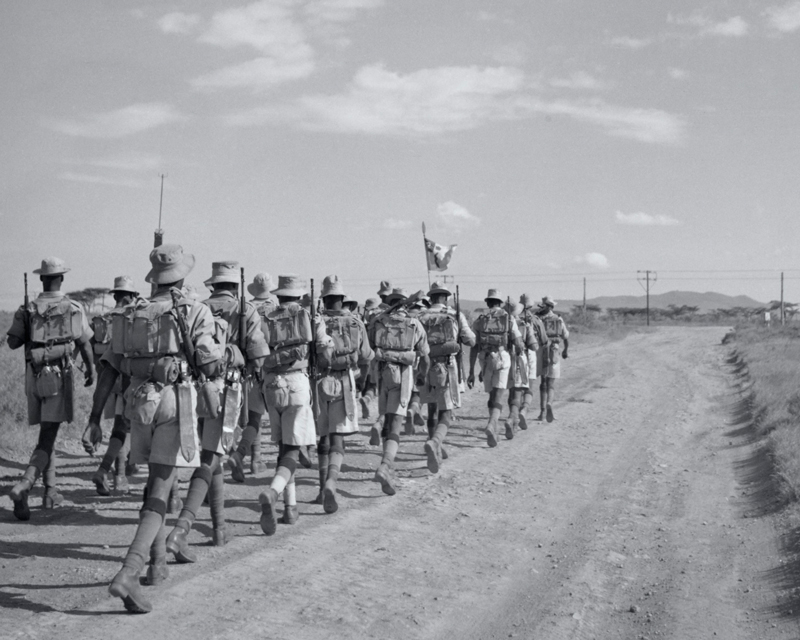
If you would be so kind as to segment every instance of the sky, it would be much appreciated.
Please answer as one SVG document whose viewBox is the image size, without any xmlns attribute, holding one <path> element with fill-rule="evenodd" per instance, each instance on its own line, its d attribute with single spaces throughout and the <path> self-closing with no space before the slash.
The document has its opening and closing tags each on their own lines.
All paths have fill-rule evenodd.
<svg viewBox="0 0 800 640">
<path fill-rule="evenodd" d="M 69 264 L 65 290 L 112 285 L 114 276 L 128 274 L 143 285 L 159 212 L 161 174 L 165 174 L 162 225 L 166 242 L 181 244 L 198 262 L 186 281 L 201 288 L 214 260 L 238 259 L 248 275 L 296 273 L 316 280 L 337 273 L 353 298 L 374 297 L 381 279 L 411 290 L 428 287 L 421 222 L 434 242 L 457 246 L 448 271 L 466 299 L 481 299 L 491 286 L 508 295 L 580 299 L 585 277 L 588 296 L 642 293 L 639 271 L 656 271 L 653 294 L 672 290 L 713 291 L 768 301 L 780 296 L 780 271 L 785 271 L 786 300 L 800 301 L 800 218 L 795 212 L 800 202 L 800 1 L 697 1 L 495 0 L 349 0 L 175 1 L 28 0 L 0 4 L 0 309 L 11 309 L 21 303 L 23 272 L 32 272 L 45 256 L 59 256 Z"/>
</svg>

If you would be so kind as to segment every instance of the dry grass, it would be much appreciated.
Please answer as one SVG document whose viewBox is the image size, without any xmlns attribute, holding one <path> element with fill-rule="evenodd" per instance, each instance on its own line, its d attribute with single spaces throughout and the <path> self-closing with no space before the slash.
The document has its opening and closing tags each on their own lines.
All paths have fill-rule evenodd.
<svg viewBox="0 0 800 640">
<path fill-rule="evenodd" d="M 770 329 L 747 327 L 736 330 L 735 347 L 747 364 L 749 371 L 755 405 L 753 409 L 758 434 L 764 437 L 774 459 L 776 472 L 787 485 L 794 497 L 800 496 L 800 415 L 800 329 L 775 327 Z"/>
<path fill-rule="evenodd" d="M 38 436 L 38 427 L 28 425 L 26 400 L 24 386 L 24 358 L 23 349 L 12 351 L 7 346 L 5 336 L 13 317 L 12 313 L 0 312 L 0 381 L 0 456 L 16 461 L 26 461 L 36 443 Z M 63 424 L 60 430 L 57 448 L 64 448 L 65 442 L 79 440 L 87 421 L 91 406 L 91 396 L 93 389 L 87 389 L 82 386 L 83 375 L 79 370 L 76 375 L 75 400 L 75 421 L 71 424 Z"/>
</svg>

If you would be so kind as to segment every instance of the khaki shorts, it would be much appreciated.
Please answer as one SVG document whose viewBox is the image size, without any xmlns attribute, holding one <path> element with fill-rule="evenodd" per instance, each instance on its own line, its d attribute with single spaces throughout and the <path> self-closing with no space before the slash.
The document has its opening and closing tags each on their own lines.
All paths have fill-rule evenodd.
<svg viewBox="0 0 800 640">
<path fill-rule="evenodd" d="M 556 379 L 560 378 L 560 361 L 555 364 L 551 364 L 548 366 L 544 366 L 545 352 L 548 347 L 540 347 L 537 351 L 537 377 L 543 376 L 549 378 Z M 558 349 L 563 350 L 563 348 L 560 344 Z"/>
<path fill-rule="evenodd" d="M 62 372 L 59 388 L 56 394 L 44 398 L 40 397 L 37 391 L 37 378 L 29 362 L 26 366 L 26 378 L 25 387 L 27 402 L 29 425 L 36 425 L 42 422 L 73 422 L 73 413 L 70 409 L 72 404 L 71 399 L 73 392 L 73 377 L 71 368 Z"/>
<path fill-rule="evenodd" d="M 330 373 L 319 380 L 317 384 L 317 396 L 319 407 L 318 427 L 320 436 L 325 436 L 331 434 L 348 434 L 359 431 L 357 408 L 358 407 L 356 389 L 352 379 L 347 371 L 338 371 Z"/>
<path fill-rule="evenodd" d="M 304 371 L 291 371 L 291 372 L 276 374 L 272 373 L 265 375 L 262 388 L 269 415 L 272 432 L 272 441 L 288 445 L 301 446 L 314 445 L 317 441 L 316 429 L 311 401 L 311 389 L 309 379 Z"/>
<path fill-rule="evenodd" d="M 200 467 L 201 444 L 198 429 L 194 427 L 195 455 L 192 460 L 187 462 L 181 454 L 180 429 L 178 421 L 176 385 L 170 385 L 163 388 L 154 400 L 155 412 L 152 423 L 146 425 L 133 413 L 129 395 L 126 407 L 131 425 L 131 435 L 130 464 L 144 464 L 153 463 L 186 468 Z M 192 420 L 196 426 L 197 422 L 196 410 L 197 396 L 195 387 L 191 384 L 192 410 Z M 132 380 L 129 390 L 134 391 L 141 381 Z"/>
<path fill-rule="evenodd" d="M 378 410 L 380 415 L 392 414 L 403 416 L 407 414 L 408 406 L 414 386 L 414 374 L 412 366 L 386 363 L 381 363 L 378 380 L 379 393 L 378 398 Z"/>
<path fill-rule="evenodd" d="M 508 382 L 511 365 L 511 358 L 509 352 L 505 350 L 491 352 L 481 352 L 479 357 L 485 392 L 490 392 L 494 389 L 504 389 L 508 388 Z"/>
</svg>

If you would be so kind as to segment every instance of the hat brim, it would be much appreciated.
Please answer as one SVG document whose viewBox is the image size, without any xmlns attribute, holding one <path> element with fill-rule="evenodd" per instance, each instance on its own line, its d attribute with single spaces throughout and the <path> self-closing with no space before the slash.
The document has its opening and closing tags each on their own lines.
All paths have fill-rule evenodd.
<svg viewBox="0 0 800 640">
<path fill-rule="evenodd" d="M 152 284 L 166 284 L 179 281 L 185 278 L 192 270 L 195 264 L 195 257 L 191 254 L 184 254 L 183 261 L 162 270 L 151 268 L 150 272 L 146 275 L 145 281 Z"/>
<path fill-rule="evenodd" d="M 436 288 L 430 290 L 427 295 L 429 296 L 436 295 L 444 295 L 448 296 L 448 297 L 452 295 L 451 291 L 444 288 Z"/>
<path fill-rule="evenodd" d="M 392 289 L 384 290 L 386 289 L 382 289 L 377 292 L 378 297 L 379 296 L 387 296 L 391 295 L 392 291 Z"/>
<path fill-rule="evenodd" d="M 124 293 L 136 294 L 140 293 L 136 290 L 124 288 L 115 288 L 110 290 L 109 289 L 109 294 L 120 293 Z"/>
<path fill-rule="evenodd" d="M 487 297 L 483 300 L 487 302 L 490 300 L 495 300 L 501 302 L 501 303 L 506 301 L 502 298 L 496 297 Z"/>
<path fill-rule="evenodd" d="M 247 285 L 247 291 L 255 297 L 261 297 L 266 295 L 272 293 L 268 287 L 257 286 L 254 282 Z"/>
<path fill-rule="evenodd" d="M 407 300 L 409 297 L 401 294 L 391 294 L 386 297 L 385 302 L 391 305 L 398 301 L 403 300 Z"/>
<path fill-rule="evenodd" d="M 52 271 L 41 269 L 43 268 L 34 269 L 33 273 L 44 276 L 53 276 L 62 275 L 71 270 L 72 268 L 64 267 L 59 270 Z"/>
<path fill-rule="evenodd" d="M 286 288 L 280 288 L 271 292 L 276 296 L 291 297 L 302 297 L 308 293 L 306 289 L 300 288 L 296 289 Z"/>
<path fill-rule="evenodd" d="M 218 276 L 214 276 L 204 281 L 204 285 L 208 287 L 209 286 L 214 284 L 223 283 L 228 283 L 239 284 L 240 281 L 238 277 L 234 276 L 227 276 L 222 275 Z"/>
<path fill-rule="evenodd" d="M 324 289 L 320 295 L 322 298 L 330 296 L 338 296 L 347 297 L 344 291 L 340 289 L 336 290 L 336 289 L 326 291 Z"/>
</svg>

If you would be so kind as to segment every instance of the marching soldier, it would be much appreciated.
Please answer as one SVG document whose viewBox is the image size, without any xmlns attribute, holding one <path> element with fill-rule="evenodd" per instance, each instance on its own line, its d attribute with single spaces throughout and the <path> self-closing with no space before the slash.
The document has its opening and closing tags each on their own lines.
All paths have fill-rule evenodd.
<svg viewBox="0 0 800 640">
<path fill-rule="evenodd" d="M 224 353 L 224 363 L 219 375 L 212 380 L 216 397 L 211 405 L 202 401 L 198 403 L 199 429 L 201 440 L 200 466 L 193 473 L 184 507 L 181 511 L 175 526 L 167 538 L 166 547 L 179 563 L 196 563 L 196 555 L 189 547 L 187 538 L 203 500 L 208 495 L 213 528 L 213 544 L 222 547 L 229 541 L 224 516 L 224 489 L 221 459 L 230 449 L 233 442 L 233 434 L 242 410 L 242 394 L 247 393 L 246 384 L 249 373 L 260 369 L 269 350 L 262 332 L 260 318 L 254 305 L 245 302 L 242 318 L 242 302 L 237 295 L 240 277 L 239 263 L 235 261 L 221 261 L 212 263 L 212 276 L 203 283 L 212 289 L 212 296 L 203 302 L 211 311 L 215 322 L 215 341 L 220 351 Z"/>
<path fill-rule="evenodd" d="M 507 439 L 512 439 L 518 427 L 523 430 L 527 430 L 527 422 L 525 398 L 530 395 L 530 387 L 535 371 L 531 372 L 529 358 L 531 353 L 536 354 L 537 342 L 532 328 L 526 323 L 520 320 L 520 305 L 514 302 L 509 301 L 506 309 L 511 316 L 517 320 L 522 342 L 524 349 L 518 353 L 512 350 L 511 355 L 511 368 L 509 374 L 509 395 L 508 399 L 509 411 L 509 417 L 505 424 L 505 434 Z"/>
<path fill-rule="evenodd" d="M 114 490 L 124 493 L 129 491 L 126 469 L 129 449 L 130 423 L 124 415 L 124 394 L 130 379 L 125 376 L 119 376 L 112 394 L 104 409 L 104 417 L 113 419 L 113 425 L 106 452 L 97 470 L 92 477 L 97 493 L 102 496 L 108 496 L 111 492 L 107 479 L 112 467 L 116 463 L 113 485 Z M 92 341 L 96 369 L 100 371 L 106 365 L 100 360 L 111 345 L 113 326 L 113 317 L 140 296 L 130 276 L 115 277 L 114 288 L 109 291 L 115 299 L 115 308 L 103 315 L 94 317 L 92 321 L 94 334 Z M 83 447 L 92 456 L 103 436 L 100 424 L 101 415 L 90 415 L 89 422 L 83 436 Z"/>
<path fill-rule="evenodd" d="M 319 405 L 318 429 L 320 437 L 318 447 L 320 490 L 325 513 L 335 513 L 338 509 L 336 485 L 338 476 L 344 457 L 344 437 L 358 431 L 356 378 L 359 374 L 359 369 L 368 365 L 374 356 L 368 340 L 366 328 L 360 318 L 343 308 L 346 297 L 341 282 L 335 274 L 325 277 L 321 295 L 325 308 L 323 316 L 325 331 L 332 341 L 332 348 L 318 350 L 318 371 L 317 394 Z"/>
<path fill-rule="evenodd" d="M 543 355 L 541 362 L 537 362 L 537 373 L 541 374 L 540 391 L 540 405 L 541 409 L 538 420 L 546 419 L 548 423 L 555 420 L 552 407 L 553 396 L 556 379 L 560 378 L 560 360 L 568 358 L 568 342 L 569 332 L 563 319 L 553 311 L 557 303 L 548 296 L 544 296 L 538 308 L 537 314 L 545 328 L 546 334 L 550 342 L 548 347 L 542 350 Z M 563 341 L 563 351 L 560 349 Z"/>
<path fill-rule="evenodd" d="M 428 405 L 428 417 L 427 421 L 428 439 L 425 444 L 428 470 L 432 473 L 437 473 L 442 460 L 443 443 L 452 419 L 452 410 L 461 406 L 459 360 L 462 343 L 471 347 L 475 345 L 475 336 L 464 315 L 446 304 L 452 292 L 439 282 L 434 282 L 428 294 L 432 303 L 428 310 L 420 314 L 419 319 L 426 332 L 430 353 L 430 366 L 428 374 L 420 388 L 420 400 Z"/>
<path fill-rule="evenodd" d="M 201 460 L 195 408 L 199 391 L 207 408 L 216 398 L 216 378 L 223 374 L 222 354 L 215 340 L 215 322 L 209 307 L 186 297 L 181 290 L 185 276 L 193 269 L 195 259 L 178 245 L 166 244 L 153 249 L 150 254 L 151 269 L 145 280 L 157 286 L 150 300 L 140 299 L 126 307 L 114 319 L 111 347 L 102 358 L 108 365 L 102 371 L 93 399 L 93 413 L 98 414 L 112 392 L 117 376 L 122 374 L 130 377 L 126 408 L 131 424 L 131 463 L 149 465 L 149 475 L 138 527 L 120 570 L 109 586 L 109 593 L 122 599 L 126 610 L 135 613 L 147 613 L 153 606 L 144 597 L 139 586 L 139 576 L 149 554 L 150 558 L 145 583 L 158 584 L 167 578 L 165 518 L 170 491 L 177 468 L 199 468 Z"/>
<path fill-rule="evenodd" d="M 33 271 L 40 276 L 43 291 L 34 301 L 28 303 L 26 279 L 25 304 L 17 310 L 7 334 L 7 344 L 12 349 L 25 348 L 25 385 L 29 425 L 39 425 L 39 438 L 23 476 L 10 492 L 15 517 L 22 521 L 31 519 L 27 495 L 39 477 L 43 476 L 45 490 L 42 505 L 46 509 L 56 507 L 63 499 L 56 486 L 56 455 L 54 447 L 61 421 L 73 421 L 73 374 L 72 356 L 76 346 L 85 366 L 85 387 L 94 383 L 94 365 L 90 348 L 91 330 L 81 305 L 65 296 L 61 289 L 65 273 L 70 270 L 60 258 L 49 257 L 42 260 L 40 268 Z"/>
<path fill-rule="evenodd" d="M 527 429 L 527 408 L 533 404 L 533 392 L 534 382 L 540 377 L 540 362 L 544 356 L 544 352 L 549 346 L 550 342 L 543 323 L 536 314 L 531 297 L 527 294 L 522 294 L 520 301 L 522 308 L 518 319 L 529 328 L 536 343 L 536 348 L 528 350 L 528 378 L 529 386 L 524 394 L 519 414 L 519 425 L 522 430 Z"/>
<path fill-rule="evenodd" d="M 380 482 L 382 490 L 387 495 L 395 495 L 393 467 L 399 444 L 400 434 L 408 409 L 414 384 L 414 369 L 418 360 L 418 383 L 427 376 L 429 364 L 429 349 L 425 332 L 418 319 L 410 317 L 404 305 L 409 299 L 403 288 L 395 288 L 385 301 L 389 308 L 372 319 L 368 331 L 375 353 L 378 386 L 379 414 L 385 416 L 382 435 L 384 439 L 383 456 L 374 478 L 375 482 Z"/>
<path fill-rule="evenodd" d="M 262 512 L 260 520 L 262 530 L 267 536 L 275 534 L 277 526 L 276 505 L 279 495 L 284 494 L 284 509 L 282 520 L 285 524 L 294 524 L 298 517 L 294 476 L 299 459 L 300 446 L 316 445 L 316 432 L 311 388 L 308 375 L 309 347 L 321 350 L 331 346 L 332 342 L 321 322 L 315 322 L 312 331 L 312 320 L 308 310 L 301 306 L 300 299 L 307 293 L 305 281 L 294 275 L 279 276 L 279 287 L 274 293 L 278 296 L 279 306 L 267 315 L 262 325 L 270 350 L 262 370 L 262 389 L 269 414 L 273 441 L 278 443 L 279 456 L 275 474 L 268 488 L 258 496 Z"/>
<path fill-rule="evenodd" d="M 472 388 L 475 381 L 474 371 L 476 360 L 480 359 L 481 370 L 480 377 L 484 384 L 484 388 L 489 394 L 488 408 L 490 417 L 485 431 L 489 447 L 497 447 L 497 438 L 498 422 L 503 406 L 508 394 L 508 381 L 511 364 L 509 349 L 515 349 L 519 353 L 522 349 L 521 335 L 515 319 L 502 309 L 503 297 L 497 289 L 489 289 L 485 299 L 488 309 L 477 318 L 473 325 L 473 329 L 476 335 L 476 347 L 470 351 L 470 371 L 467 385 Z"/>
<path fill-rule="evenodd" d="M 405 420 L 405 435 L 410 436 L 414 436 L 416 432 L 415 426 L 425 426 L 426 422 L 422 415 L 422 403 L 420 397 L 420 387 L 415 385 L 413 389 L 408 409 Z M 410 317 L 419 318 L 421 314 L 431 306 L 430 298 L 421 290 L 413 296 L 416 300 L 407 306 L 407 311 Z M 414 380 L 419 377 L 415 371 Z"/>
<path fill-rule="evenodd" d="M 263 398 L 260 381 L 260 372 L 256 371 L 257 383 L 250 385 L 248 400 L 248 420 L 236 450 L 232 453 L 227 462 L 233 480 L 240 483 L 245 482 L 244 467 L 244 459 L 247 455 L 251 456 L 250 472 L 254 475 L 264 472 L 267 468 L 261 459 L 261 450 L 260 429 L 263 418 L 268 412 Z M 258 273 L 255 277 L 253 282 L 247 286 L 248 291 L 253 297 L 252 303 L 255 307 L 263 324 L 267 315 L 278 307 L 278 299 L 271 292 L 274 288 L 271 276 L 267 273 Z"/>
<path fill-rule="evenodd" d="M 367 420 L 370 416 L 370 404 L 377 396 L 377 372 L 375 368 L 377 363 L 373 360 L 371 366 L 362 370 L 363 382 L 363 392 L 360 400 L 363 417 Z M 388 309 L 387 298 L 393 291 L 392 284 L 385 280 L 380 282 L 378 293 L 380 304 L 365 304 L 364 320 L 365 326 L 369 327 L 372 320 Z M 370 444 L 376 446 L 381 444 L 380 434 L 383 417 L 379 414 L 370 431 Z"/>
</svg>

